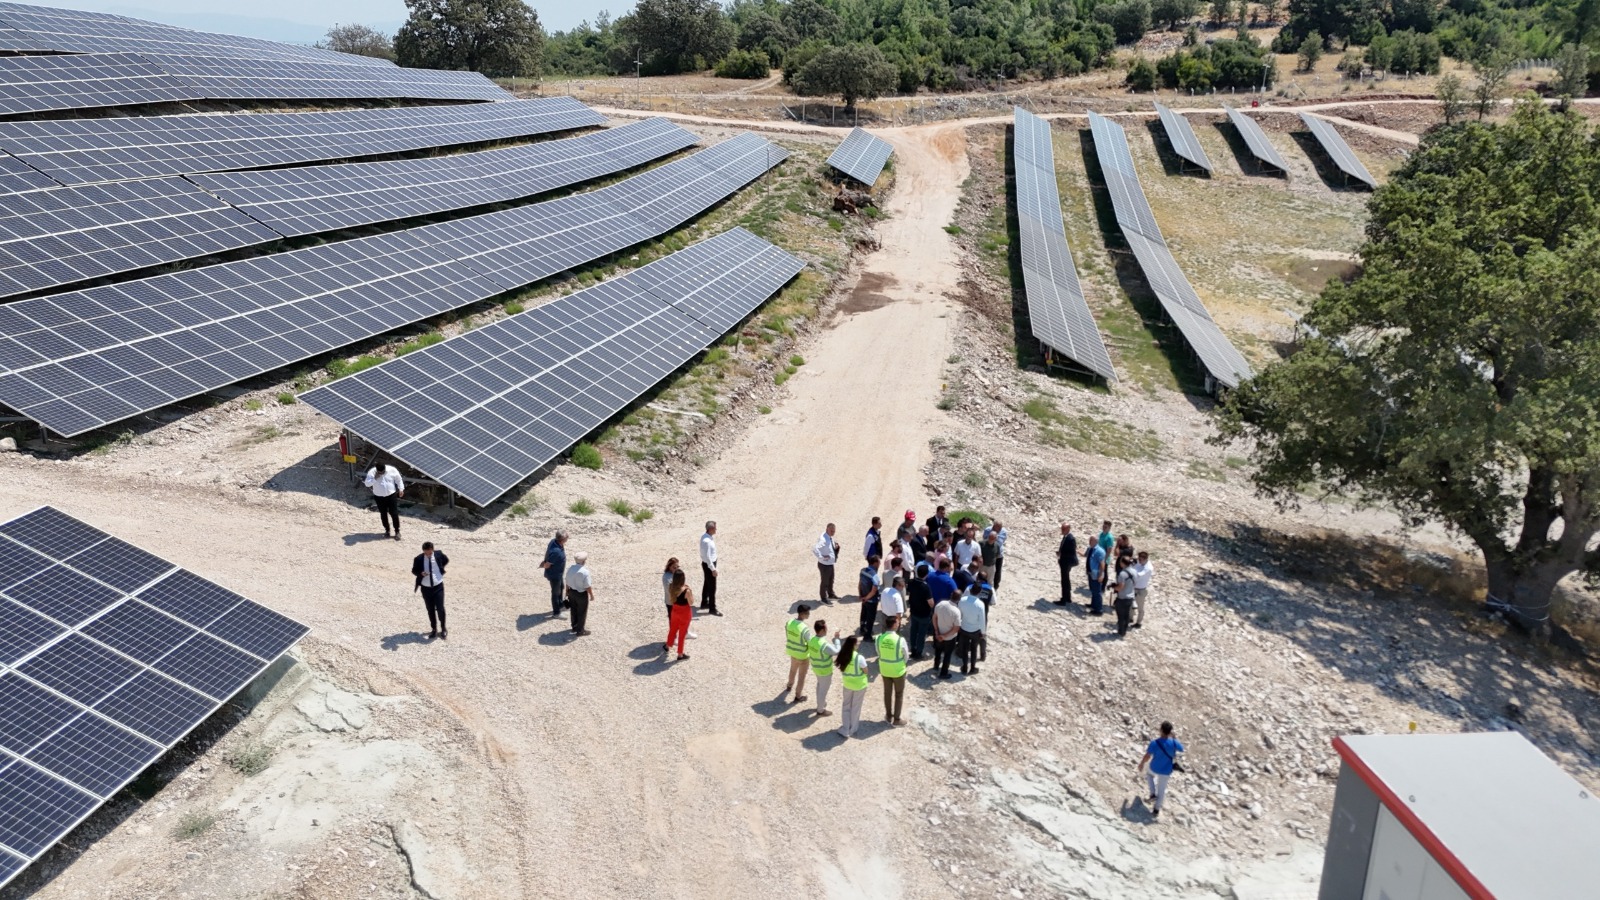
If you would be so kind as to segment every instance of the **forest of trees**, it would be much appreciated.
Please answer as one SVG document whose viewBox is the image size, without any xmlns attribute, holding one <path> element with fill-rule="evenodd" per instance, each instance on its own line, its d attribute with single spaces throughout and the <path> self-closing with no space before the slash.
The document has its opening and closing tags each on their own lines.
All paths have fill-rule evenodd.
<svg viewBox="0 0 1600 900">
<path fill-rule="evenodd" d="M 1163 85 L 1198 89 L 1258 86 L 1276 75 L 1268 49 L 1251 36 L 1250 26 L 1286 23 L 1270 50 L 1307 62 L 1333 51 L 1389 72 L 1437 72 L 1445 55 L 1493 69 L 1524 58 L 1557 58 L 1600 46 L 1600 0 L 1371 0 L 729 0 L 639 0 L 631 11 L 614 19 L 605 15 L 570 30 L 546 34 L 534 9 L 521 0 L 406 0 L 410 17 L 392 41 L 361 26 L 341 26 L 329 35 L 327 46 L 394 58 L 403 65 L 473 69 L 492 76 L 663 74 L 711 70 L 726 78 L 760 78 L 776 68 L 798 93 L 840 95 L 848 104 L 883 94 L 996 86 L 1015 78 L 1050 78 L 1076 74 L 1111 63 L 1116 45 L 1135 41 L 1152 29 L 1185 29 L 1185 49 L 1155 63 L 1139 59 L 1128 76 L 1135 89 Z M 1591 87 L 1600 86 L 1599 52 L 1588 54 Z M 1209 27 L 1209 39 L 1199 40 L 1201 26 Z"/>
</svg>

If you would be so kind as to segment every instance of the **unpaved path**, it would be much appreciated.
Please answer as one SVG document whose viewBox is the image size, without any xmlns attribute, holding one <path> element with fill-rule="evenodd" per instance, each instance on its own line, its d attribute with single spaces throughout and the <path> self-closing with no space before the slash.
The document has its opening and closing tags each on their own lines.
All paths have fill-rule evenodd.
<svg viewBox="0 0 1600 900">
<path fill-rule="evenodd" d="M 8 458 L 0 482 L 0 518 L 49 502 L 311 624 L 315 636 L 401 672 L 478 734 L 485 765 L 511 772 L 528 804 L 520 846 L 472 846 L 467 855 L 515 856 L 523 883 L 503 885 L 505 896 L 722 897 L 759 885 L 776 896 L 931 897 L 941 891 L 903 809 L 939 783 L 908 731 L 885 728 L 877 690 L 869 693 L 859 739 L 846 743 L 834 733 L 838 717 L 820 721 L 777 699 L 784 674 L 782 627 L 793 602 L 814 596 L 815 568 L 807 550 L 829 518 L 840 523 L 840 593 L 852 593 L 861 523 L 873 512 L 925 506 L 921 484 L 929 434 L 952 428 L 935 406 L 942 363 L 950 348 L 956 253 L 942 227 L 951 220 L 967 170 L 963 132 L 951 125 L 894 135 L 900 182 L 880 231 L 884 249 L 864 259 L 864 285 L 813 346 L 787 397 L 761 427 L 740 432 L 645 530 L 576 532 L 568 550 L 589 550 L 599 598 L 588 637 L 573 641 L 562 622 L 548 619 L 548 594 L 537 568 L 543 544 L 521 539 L 504 519 L 469 533 L 416 522 L 403 544 L 370 540 L 371 515 L 323 497 L 223 485 L 211 492 L 149 476 L 112 479 L 98 467 Z M 696 541 L 705 518 L 721 519 L 724 618 L 698 620 L 688 662 L 668 662 L 658 653 L 665 630 L 657 572 L 670 554 L 695 569 Z M 449 554 L 450 640 L 429 644 L 417 632 L 423 610 L 410 592 L 409 561 L 421 539 L 434 539 Z M 853 604 L 823 612 L 841 624 L 856 615 Z M 75 891 L 70 873 L 53 881 L 52 890 Z M 593 477 L 565 467 L 549 481 Z M 326 443 L 328 432 L 299 439 L 309 449 Z"/>
</svg>

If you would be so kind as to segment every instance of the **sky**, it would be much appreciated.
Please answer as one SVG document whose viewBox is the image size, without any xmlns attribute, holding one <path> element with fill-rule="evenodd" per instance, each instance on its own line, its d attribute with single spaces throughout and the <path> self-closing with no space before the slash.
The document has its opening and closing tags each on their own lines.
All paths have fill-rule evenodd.
<svg viewBox="0 0 1600 900">
<path fill-rule="evenodd" d="M 16 0 L 25 4 L 74 8 L 143 18 L 186 27 L 281 40 L 308 41 L 317 39 L 334 23 L 362 23 L 390 32 L 406 19 L 404 0 L 278 0 L 257 4 L 236 4 L 215 0 L 54 0 L 50 2 Z M 566 30 L 608 9 L 614 16 L 631 8 L 633 0 L 533 0 L 532 5 L 547 31 Z"/>
</svg>

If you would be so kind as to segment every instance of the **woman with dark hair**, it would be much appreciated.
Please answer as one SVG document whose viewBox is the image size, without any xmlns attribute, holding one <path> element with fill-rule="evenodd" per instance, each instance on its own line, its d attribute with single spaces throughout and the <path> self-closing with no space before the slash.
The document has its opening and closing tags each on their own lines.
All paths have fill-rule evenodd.
<svg viewBox="0 0 1600 900">
<path fill-rule="evenodd" d="M 672 644 L 676 639 L 678 651 L 677 660 L 685 660 L 689 658 L 684 652 L 684 641 L 687 636 L 693 613 L 693 594 L 687 583 L 685 573 L 680 570 L 673 573 L 668 590 L 671 601 L 669 620 L 669 633 L 662 652 L 668 653 Z"/>
<path fill-rule="evenodd" d="M 842 643 L 836 663 L 842 677 L 843 691 L 840 736 L 848 739 L 857 731 L 868 682 L 866 663 L 860 654 L 856 652 L 858 641 L 855 636 L 850 636 Z"/>
<path fill-rule="evenodd" d="M 671 587 L 674 574 L 682 569 L 678 558 L 673 557 L 668 559 L 663 570 L 662 579 L 665 606 L 670 620 L 671 609 L 673 602 Z"/>
</svg>

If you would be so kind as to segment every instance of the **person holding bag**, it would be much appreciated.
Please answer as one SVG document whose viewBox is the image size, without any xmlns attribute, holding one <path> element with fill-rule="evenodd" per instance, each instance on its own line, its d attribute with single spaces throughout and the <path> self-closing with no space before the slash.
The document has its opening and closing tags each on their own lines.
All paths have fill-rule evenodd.
<svg viewBox="0 0 1600 900">
<path fill-rule="evenodd" d="M 1169 720 L 1160 724 L 1160 737 L 1150 743 L 1136 771 L 1142 771 L 1148 766 L 1147 778 L 1153 817 L 1159 817 L 1164 801 L 1169 779 L 1174 771 L 1184 771 L 1176 759 L 1176 754 L 1184 752 L 1184 746 L 1173 737 L 1174 726 Z"/>
</svg>

